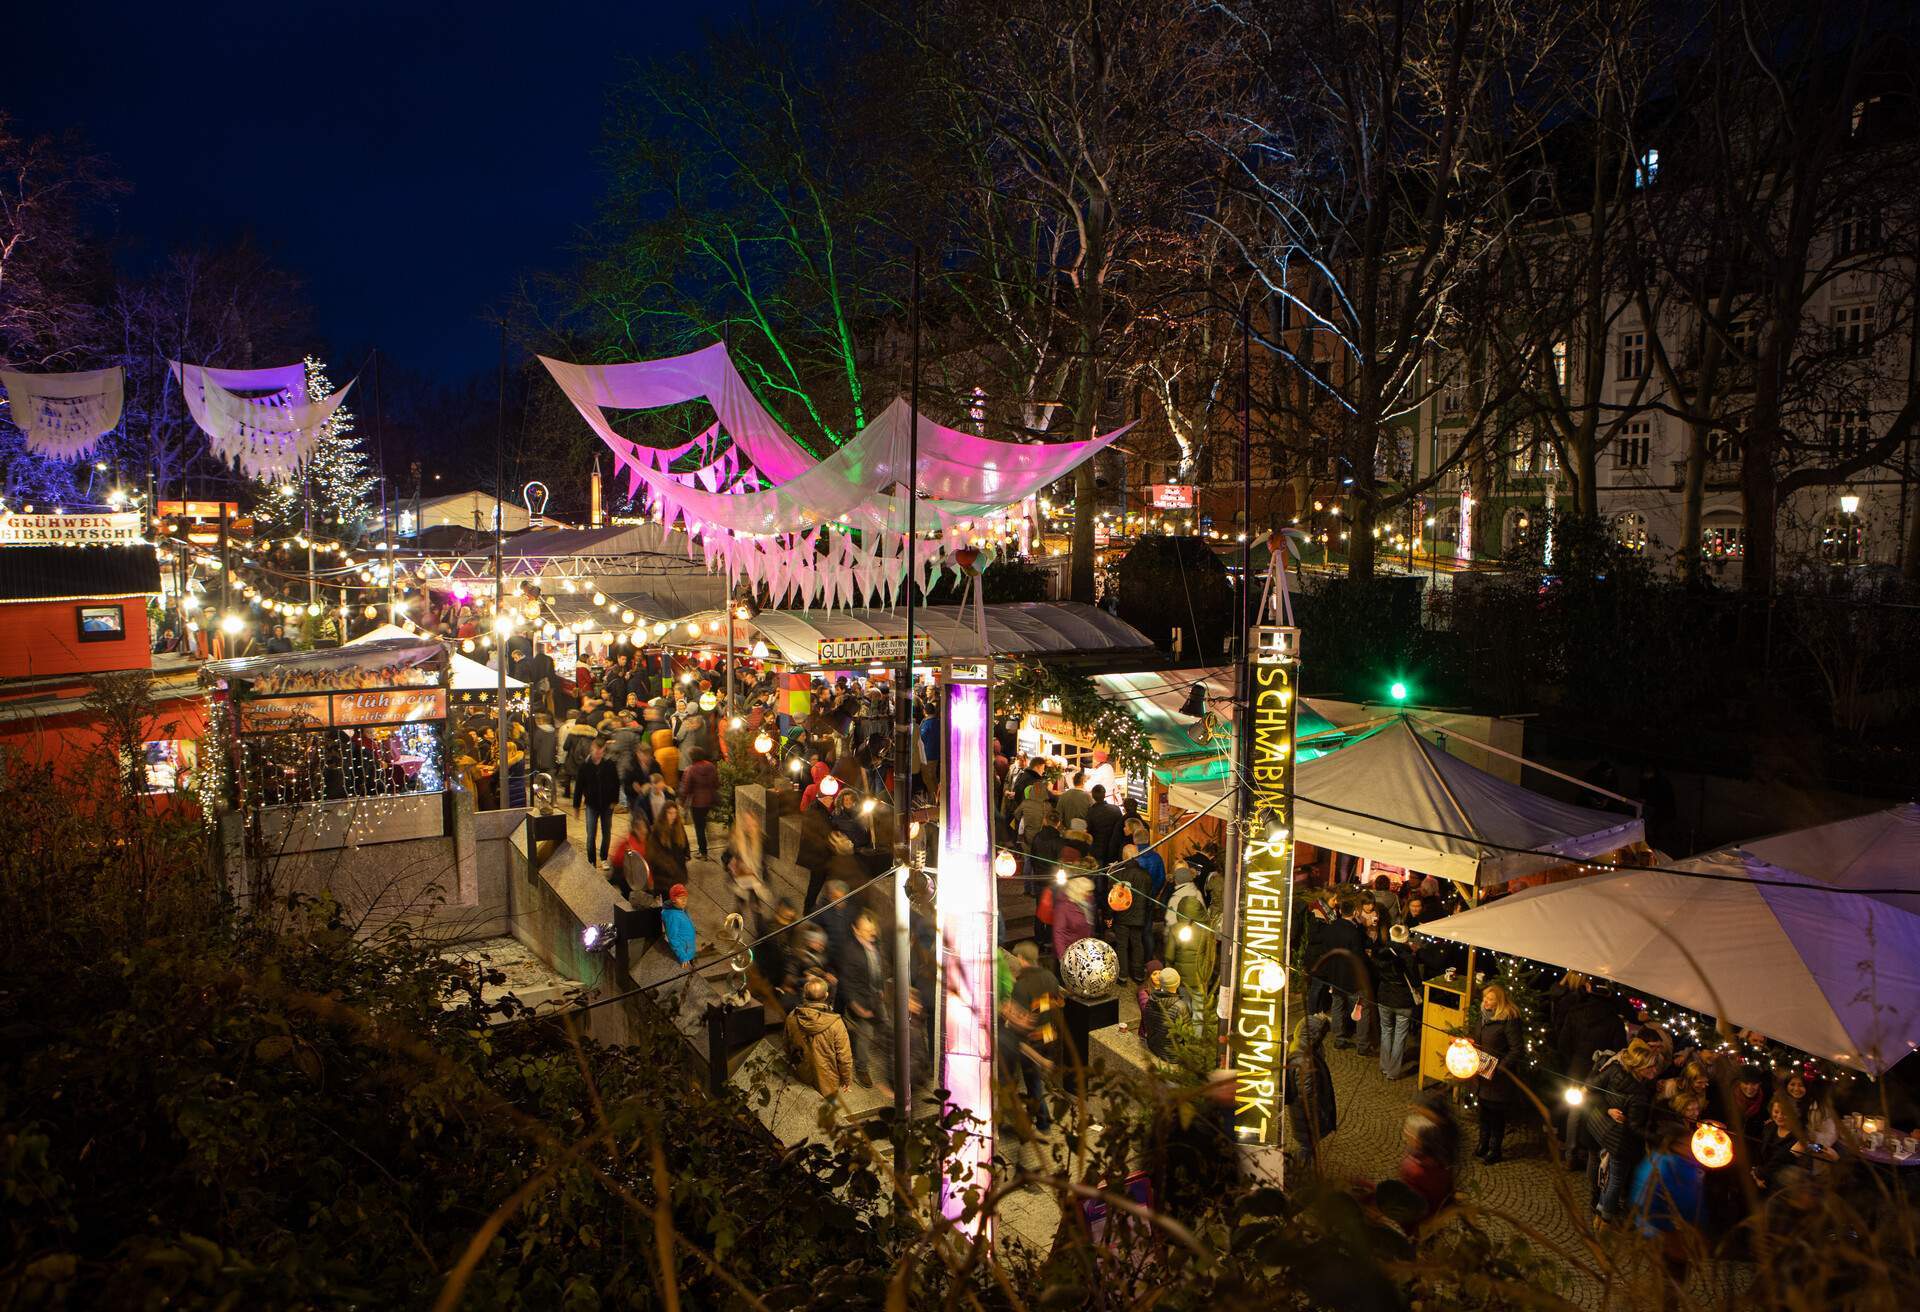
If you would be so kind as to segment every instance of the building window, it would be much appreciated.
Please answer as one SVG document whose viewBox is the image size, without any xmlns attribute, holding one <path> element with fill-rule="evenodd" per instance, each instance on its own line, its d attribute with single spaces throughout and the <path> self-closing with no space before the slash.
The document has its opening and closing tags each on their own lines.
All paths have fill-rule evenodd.
<svg viewBox="0 0 1920 1312">
<path fill-rule="evenodd" d="M 1616 541 L 1625 549 L 1637 554 L 1645 552 L 1648 542 L 1647 518 L 1639 511 L 1625 511 L 1616 515 L 1613 520 L 1613 531 Z"/>
<path fill-rule="evenodd" d="M 1503 544 L 1508 554 L 1537 554 L 1541 545 L 1543 524 L 1540 511 L 1534 508 L 1517 507 L 1508 511 L 1505 518 Z"/>
<path fill-rule="evenodd" d="M 1615 450 L 1615 465 L 1617 469 L 1644 469 L 1650 464 L 1652 421 L 1644 419 L 1627 422 L 1616 441 Z"/>
<path fill-rule="evenodd" d="M 1556 340 L 1551 347 L 1551 370 L 1554 383 L 1564 388 L 1568 380 L 1568 343 L 1564 340 Z"/>
<path fill-rule="evenodd" d="M 1864 533 L 1864 522 L 1860 514 L 1835 509 L 1826 516 L 1822 526 L 1820 544 L 1821 559 L 1830 564 L 1845 565 L 1858 563 L 1863 559 Z"/>
<path fill-rule="evenodd" d="M 1709 464 L 1733 464 L 1739 461 L 1743 446 L 1743 422 L 1734 421 L 1714 426 L 1708 431 L 1706 456 Z"/>
<path fill-rule="evenodd" d="M 1710 524 L 1702 528 L 1702 554 L 1707 560 L 1723 562 L 1740 560 L 1744 553 L 1744 537 L 1743 526 L 1735 521 L 1722 524 Z"/>
<path fill-rule="evenodd" d="M 1872 251 L 1880 245 L 1880 220 L 1877 210 L 1866 206 L 1849 206 L 1843 211 L 1835 231 L 1835 255 L 1844 258 Z"/>
<path fill-rule="evenodd" d="M 1621 333 L 1619 351 L 1619 378 L 1624 379 L 1638 379 L 1646 376 L 1647 362 L 1646 333 L 1642 332 Z"/>
<path fill-rule="evenodd" d="M 1833 344 L 1838 349 L 1859 349 L 1871 344 L 1874 332 L 1875 308 L 1872 304 L 1856 304 L 1836 307 L 1833 312 Z"/>
<path fill-rule="evenodd" d="M 1752 316 L 1743 316 L 1732 321 L 1729 325 L 1727 336 L 1728 345 L 1740 361 L 1751 361 L 1754 357 L 1757 345 L 1757 324 Z"/>
<path fill-rule="evenodd" d="M 1657 180 L 1660 164 L 1660 154 L 1657 148 L 1650 147 L 1641 152 L 1636 162 L 1635 179 L 1635 187 L 1647 187 Z"/>
<path fill-rule="evenodd" d="M 1850 457 L 1858 454 L 1873 442 L 1870 410 L 1865 407 L 1851 407 L 1828 412 L 1828 441 L 1835 454 Z"/>
</svg>

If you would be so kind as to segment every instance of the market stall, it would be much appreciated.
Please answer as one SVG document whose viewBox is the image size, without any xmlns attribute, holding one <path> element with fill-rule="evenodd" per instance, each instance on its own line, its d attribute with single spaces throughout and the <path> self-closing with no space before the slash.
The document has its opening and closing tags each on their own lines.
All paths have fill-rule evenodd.
<svg viewBox="0 0 1920 1312">
<path fill-rule="evenodd" d="M 1920 878 L 1910 859 L 1920 808 L 1907 807 L 1820 829 L 1863 840 L 1850 859 L 1811 830 L 1690 858 L 1664 870 L 1623 870 L 1524 891 L 1423 927 L 1433 937 L 1563 967 L 1639 990 L 1844 1066 L 1877 1076 L 1920 1047 Z M 1762 847 L 1806 851 L 1808 868 L 1788 868 L 1759 854 Z M 1881 869 L 1857 856 L 1862 849 L 1890 859 L 1905 850 L 1907 864 Z M 1876 828 L 1886 841 L 1870 842 Z"/>
<path fill-rule="evenodd" d="M 249 845 L 258 854 L 305 851 L 443 835 L 449 654 L 441 643 L 408 637 L 358 643 L 331 650 L 278 654 L 208 663 L 202 673 L 229 741 L 230 800 L 245 812 Z"/>
</svg>

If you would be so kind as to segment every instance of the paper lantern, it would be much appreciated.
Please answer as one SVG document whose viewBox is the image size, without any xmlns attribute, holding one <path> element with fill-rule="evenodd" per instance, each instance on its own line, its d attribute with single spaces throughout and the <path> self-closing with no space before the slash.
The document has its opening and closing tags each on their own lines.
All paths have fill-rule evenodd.
<svg viewBox="0 0 1920 1312">
<path fill-rule="evenodd" d="M 774 746 L 774 740 L 767 732 L 761 732 L 755 738 L 752 745 L 756 752 L 763 755 L 770 754 Z"/>
<path fill-rule="evenodd" d="M 1733 1146 L 1731 1137 L 1725 1128 L 1713 1122 L 1702 1122 L 1693 1133 L 1691 1141 L 1691 1151 L 1698 1162 L 1709 1169 L 1724 1167 L 1733 1161 Z"/>
<path fill-rule="evenodd" d="M 1271 994 L 1280 992 L 1284 974 L 1282 967 L 1276 962 L 1269 959 L 1259 959 L 1250 964 L 1247 974 L 1247 981 L 1252 988 L 1260 992 Z"/>
<path fill-rule="evenodd" d="M 1466 1080 L 1477 1075 L 1481 1064 L 1479 1050 L 1471 1039 L 1462 1036 L 1452 1040 L 1447 1050 L 1445 1060 L 1448 1071 L 1455 1079 Z"/>
<path fill-rule="evenodd" d="M 820 779 L 819 792 L 821 796 L 830 799 L 838 795 L 842 789 L 841 781 L 835 776 L 829 774 Z"/>
<path fill-rule="evenodd" d="M 994 873 L 1001 878 L 1011 878 L 1017 871 L 1017 859 L 1011 851 L 1001 850 L 994 859 Z"/>
<path fill-rule="evenodd" d="M 715 709 L 718 703 L 718 698 L 711 691 L 700 694 L 699 703 L 702 710 L 711 711 Z"/>
</svg>

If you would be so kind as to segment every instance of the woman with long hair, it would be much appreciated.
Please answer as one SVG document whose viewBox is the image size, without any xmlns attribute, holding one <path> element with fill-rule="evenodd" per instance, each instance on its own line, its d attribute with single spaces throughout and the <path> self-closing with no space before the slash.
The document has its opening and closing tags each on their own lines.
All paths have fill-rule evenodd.
<svg viewBox="0 0 1920 1312">
<path fill-rule="evenodd" d="M 1481 1022 L 1474 1042 L 1481 1052 L 1498 1060 L 1498 1064 L 1491 1074 L 1474 1080 L 1479 1099 L 1480 1139 L 1474 1156 L 1489 1166 L 1500 1162 L 1510 1111 L 1522 1098 L 1516 1073 L 1510 1068 L 1524 1056 L 1525 1040 L 1520 1011 L 1503 984 L 1489 982 L 1481 997 Z"/>
<path fill-rule="evenodd" d="M 687 882 L 690 845 L 680 803 L 676 801 L 667 804 L 655 819 L 648 847 L 648 858 L 654 891 L 659 892 Z"/>
</svg>

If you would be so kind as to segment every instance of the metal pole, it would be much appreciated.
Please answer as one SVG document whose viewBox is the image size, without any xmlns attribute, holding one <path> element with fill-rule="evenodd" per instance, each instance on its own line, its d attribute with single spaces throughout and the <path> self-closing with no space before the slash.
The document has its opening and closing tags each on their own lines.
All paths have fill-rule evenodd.
<svg viewBox="0 0 1920 1312">
<path fill-rule="evenodd" d="M 499 808 L 505 809 L 508 797 L 508 720 L 507 679 L 509 626 L 501 621 L 508 615 L 503 585 L 504 445 L 507 356 L 506 326 L 503 319 L 500 329 L 500 346 L 496 442 L 495 508 L 494 513 L 495 655 L 497 663 L 496 742 L 496 783 Z"/>
<path fill-rule="evenodd" d="M 315 569 L 312 514 L 313 490 L 311 469 L 310 464 L 303 476 L 305 487 L 303 511 L 303 532 L 306 545 L 306 571 L 308 586 L 308 600 L 310 605 L 315 601 L 317 592 Z M 342 641 L 347 636 L 343 632 Z"/>
<path fill-rule="evenodd" d="M 908 1168 L 907 1125 L 911 1104 L 911 1027 L 909 1015 L 911 991 L 911 932 L 908 882 L 912 848 L 910 836 L 913 782 L 914 633 L 917 525 L 918 402 L 920 363 L 920 318 L 921 256 L 917 246 L 914 253 L 910 299 L 910 320 L 909 439 L 905 605 L 905 649 L 896 694 L 896 724 L 895 763 L 896 791 L 894 925 L 895 1169 L 903 1181 Z"/>
<path fill-rule="evenodd" d="M 1237 941 L 1241 879 L 1241 851 L 1249 800 L 1244 774 L 1249 758 L 1251 718 L 1249 688 L 1252 523 L 1251 462 L 1250 303 L 1243 301 L 1241 312 L 1242 344 L 1241 447 L 1239 455 L 1243 528 L 1240 556 L 1240 585 L 1236 603 L 1235 707 L 1229 778 L 1234 794 L 1229 832 L 1222 846 L 1224 885 L 1221 910 L 1222 942 L 1230 945 Z M 1234 982 L 1223 969 L 1218 1022 L 1222 1065 L 1230 1064 L 1232 1057 L 1229 1033 Z"/>
<path fill-rule="evenodd" d="M 385 463 L 383 411 L 380 381 L 380 357 L 377 348 L 373 355 L 374 411 L 376 445 L 379 453 L 382 521 L 384 528 L 388 574 L 388 619 L 390 623 L 394 614 L 396 572 L 394 558 L 393 531 L 393 516 L 389 509 L 388 480 Z"/>
<path fill-rule="evenodd" d="M 225 620 L 231 609 L 229 537 L 227 504 L 224 499 L 225 491 L 220 492 L 222 499 L 219 504 L 219 532 L 218 545 L 220 558 L 221 598 L 221 613 L 215 627 L 215 633 L 225 636 Z M 222 642 L 222 655 L 231 655 L 225 649 L 226 643 Z M 215 640 L 210 635 L 209 646 L 210 651 Z"/>
</svg>

